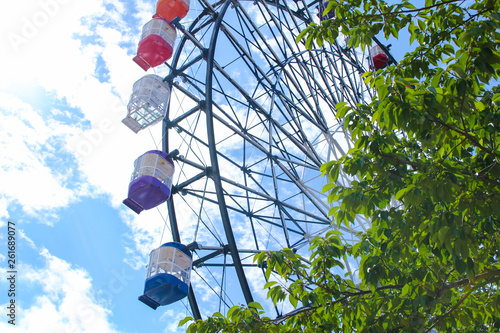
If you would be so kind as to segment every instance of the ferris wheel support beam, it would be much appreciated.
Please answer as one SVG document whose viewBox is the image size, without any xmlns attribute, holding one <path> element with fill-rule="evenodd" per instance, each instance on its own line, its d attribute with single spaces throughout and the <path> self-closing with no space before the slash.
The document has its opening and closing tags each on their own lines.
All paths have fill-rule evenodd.
<svg viewBox="0 0 500 333">
<path fill-rule="evenodd" d="M 214 183 L 222 221 L 232 258 L 245 300 L 247 304 L 253 302 L 253 298 L 245 274 L 238 251 L 225 201 L 223 188 L 218 165 L 214 127 L 212 104 L 213 100 L 212 95 L 213 70 L 215 63 L 214 59 L 216 44 L 223 18 L 228 8 L 233 2 L 228 0 L 224 5 L 220 12 L 214 27 L 208 52 L 206 82 L 206 108 L 207 130 L 208 140 L 210 148 L 210 157 L 213 173 L 210 175 Z"/>
<path fill-rule="evenodd" d="M 181 240 L 176 217 L 174 205 L 174 199 L 172 195 L 167 201 L 167 205 L 170 224 L 173 241 L 181 243 Z M 202 318 L 193 289 L 190 287 L 188 291 L 188 298 L 192 314 L 195 320 L 201 320 Z M 162 141 L 162 150 L 165 152 L 169 152 L 168 137 L 168 132 L 169 124 L 168 120 L 170 109 L 170 105 L 167 110 L 167 113 L 163 120 L 162 125 L 162 130 L 164 139 Z M 172 82 L 173 81 L 169 80 L 170 90 L 172 87 Z"/>
</svg>

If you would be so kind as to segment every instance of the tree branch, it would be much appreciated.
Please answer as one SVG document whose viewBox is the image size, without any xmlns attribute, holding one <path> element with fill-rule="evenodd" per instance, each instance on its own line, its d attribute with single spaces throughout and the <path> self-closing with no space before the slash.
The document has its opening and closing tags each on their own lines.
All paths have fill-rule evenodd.
<svg viewBox="0 0 500 333">
<path fill-rule="evenodd" d="M 343 292 L 339 293 L 342 295 L 346 295 L 346 297 L 359 296 L 367 294 L 371 294 L 373 292 L 370 290 L 361 290 L 363 291 L 355 292 Z M 375 292 L 388 289 L 401 289 L 405 286 L 401 284 L 396 284 L 398 285 L 391 285 L 379 287 L 375 289 Z"/>
<path fill-rule="evenodd" d="M 462 304 L 468 296 L 472 293 L 473 289 L 472 289 L 464 295 L 457 304 L 456 304 L 451 308 L 442 316 L 428 329 L 424 332 L 426 333 L 430 332 L 438 323 L 452 312 Z"/>
<path fill-rule="evenodd" d="M 381 153 L 378 155 L 390 161 L 395 162 L 399 164 L 403 164 L 412 166 L 417 168 L 421 166 L 421 164 L 415 162 L 402 160 L 385 154 Z"/>
<path fill-rule="evenodd" d="M 454 127 L 444 122 L 440 119 L 433 115 L 431 115 L 433 119 L 428 120 L 433 121 L 440 124 L 445 127 L 451 131 L 455 132 L 465 137 L 469 140 L 480 149 L 488 154 L 493 156 L 495 158 L 495 154 L 493 153 L 488 149 L 482 145 L 481 145 L 479 141 L 473 137 L 468 133 Z"/>
<path fill-rule="evenodd" d="M 426 330 L 425 333 L 429 332 L 440 322 L 452 312 L 458 308 L 468 297 L 473 291 L 481 287 L 486 284 L 499 281 L 499 277 L 495 277 L 483 282 L 476 286 L 471 288 L 459 301 L 457 304 L 456 304 L 451 308 L 443 315 L 435 321 L 433 325 Z M 500 273 L 500 270 L 495 270 L 482 274 L 482 277 L 489 277 L 492 273 L 496 273 L 496 274 Z M 476 278 L 472 280 L 475 281 L 478 276 L 476 276 Z M 466 280 L 468 281 L 468 279 L 461 280 L 463 281 Z"/>
<path fill-rule="evenodd" d="M 491 278 L 495 278 L 496 276 L 499 280 L 500 278 L 500 269 L 494 269 L 496 270 L 491 270 L 481 274 L 477 275 L 472 281 L 467 278 L 447 284 L 441 289 L 444 291 L 463 286 L 469 284 L 474 284 L 481 280 Z"/>
<path fill-rule="evenodd" d="M 417 168 L 421 166 L 421 164 L 415 162 L 402 160 L 382 153 L 380 153 L 379 156 L 393 162 L 400 164 L 409 165 Z M 461 173 L 468 176 L 475 176 L 479 179 L 486 182 L 498 187 L 500 187 L 500 182 L 495 180 L 479 174 L 475 174 L 462 170 L 459 172 Z M 483 147 L 479 145 L 479 142 L 477 147 L 481 148 Z M 488 149 L 485 151 L 489 153 Z M 448 129 L 452 130 L 451 128 Z"/>
<path fill-rule="evenodd" d="M 418 13 L 425 10 L 431 9 L 445 5 L 452 3 L 464 1 L 462 0 L 450 0 L 448 1 L 444 1 L 440 3 L 433 5 L 425 7 L 414 9 L 404 10 L 397 12 L 391 12 L 376 14 L 371 14 L 359 15 L 352 17 L 352 19 L 356 19 L 360 17 L 364 17 L 369 18 L 378 17 L 380 16 L 385 18 L 387 16 L 396 16 L 400 14 L 404 14 L 413 13 L 417 12 Z"/>
</svg>

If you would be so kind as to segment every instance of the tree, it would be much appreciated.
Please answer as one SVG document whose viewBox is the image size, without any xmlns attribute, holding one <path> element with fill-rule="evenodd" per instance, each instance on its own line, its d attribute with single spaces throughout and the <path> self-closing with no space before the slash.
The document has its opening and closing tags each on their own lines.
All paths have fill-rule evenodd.
<svg viewBox="0 0 500 333">
<path fill-rule="evenodd" d="M 265 284 L 272 301 L 288 300 L 297 310 L 275 320 L 266 317 L 258 304 L 232 308 L 225 317 L 219 314 L 190 325 L 188 332 L 353 332 L 499 331 L 500 323 L 500 140 L 500 87 L 498 83 L 500 72 L 500 2 L 496 0 L 426 0 L 423 7 L 417 8 L 409 1 L 390 4 L 380 0 L 331 0 L 325 9 L 334 13 L 332 18 L 306 28 L 298 38 L 306 38 L 308 47 L 334 41 L 341 34 L 348 36 L 351 47 L 368 47 L 379 32 L 398 38 L 399 31 L 406 29 L 415 48 L 398 63 L 381 70 L 365 74 L 365 80 L 379 92 L 369 105 L 338 105 L 337 118 L 343 118 L 356 146 L 341 159 L 327 163 L 321 169 L 331 182 L 324 189 L 330 201 L 341 204 L 330 211 L 336 223 L 349 225 L 359 213 L 371 219 L 373 227 L 353 246 L 342 244 L 335 231 L 313 241 L 311 262 L 308 266 L 292 250 L 259 254 L 255 259 L 262 264 L 265 260 L 267 273 L 276 272 L 289 282 L 286 286 L 276 282 Z M 343 268 L 340 259 L 347 256 L 360 259 L 359 284 L 355 284 L 348 278 L 332 273 L 335 267 Z M 349 187 L 338 186 L 336 180 L 341 171 L 354 178 Z"/>
</svg>

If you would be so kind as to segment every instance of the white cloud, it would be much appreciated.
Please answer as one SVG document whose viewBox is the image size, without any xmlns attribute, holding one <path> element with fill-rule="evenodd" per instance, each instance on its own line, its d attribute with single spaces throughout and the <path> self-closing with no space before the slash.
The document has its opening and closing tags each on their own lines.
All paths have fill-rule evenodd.
<svg viewBox="0 0 500 333">
<path fill-rule="evenodd" d="M 156 209 L 147 211 L 143 211 L 140 215 L 137 215 L 130 210 L 125 210 L 121 212 L 121 219 L 129 228 L 131 232 L 130 236 L 128 236 L 128 243 L 126 249 L 128 257 L 123 260 L 134 269 L 143 269 L 148 263 L 149 257 L 149 253 L 163 243 L 171 241 L 168 229 L 165 233 L 165 237 L 162 241 L 163 228 L 165 227 L 165 223 Z"/>
<path fill-rule="evenodd" d="M 6 199 L 2 197 L 0 197 L 0 227 L 3 227 L 5 223 L 3 220 L 7 217 L 8 217 L 8 213 L 7 209 L 8 203 Z"/>
<path fill-rule="evenodd" d="M 44 261 L 44 267 L 34 267 L 26 264 L 18 270 L 22 273 L 18 278 L 32 283 L 37 288 L 42 292 L 35 297 L 33 304 L 17 308 L 16 326 L 13 326 L 5 321 L 0 321 L 0 331 L 8 333 L 36 332 L 43 333 L 70 333 L 74 332 L 89 333 L 99 332 L 104 333 L 118 332 L 109 321 L 110 310 L 104 307 L 95 300 L 91 278 L 85 270 L 72 266 L 67 262 L 50 254 L 45 248 L 38 253 Z M 7 306 L 3 303 L 2 308 Z"/>
<path fill-rule="evenodd" d="M 136 0 L 134 4 L 135 6 L 135 12 L 134 16 L 140 20 L 142 24 L 145 24 L 152 17 L 156 10 L 156 5 L 154 2 L 148 3 L 143 1 L 137 0 Z"/>
<path fill-rule="evenodd" d="M 37 210 L 46 209 L 52 209 L 62 207 L 75 200 L 78 190 L 70 190 L 65 184 L 73 170 L 66 170 L 59 165 L 49 166 L 47 161 L 52 159 L 54 164 L 59 162 L 54 154 L 53 147 L 47 147 L 51 141 L 55 144 L 66 141 L 72 134 L 71 129 L 65 124 L 55 121 L 45 122 L 37 111 L 33 110 L 29 104 L 24 103 L 14 96 L 0 92 L 0 98 L 2 102 L 0 117 L 0 148 L 2 152 L 0 159 L 0 182 L 2 186 L 0 190 L 0 195 L 2 210 L 2 215 L 6 215 L 6 206 L 13 201 L 19 203 L 27 213 L 32 214 Z"/>
<path fill-rule="evenodd" d="M 168 333 L 185 331 L 186 328 L 187 330 L 188 323 L 184 328 L 184 330 L 180 329 L 178 326 L 179 322 L 190 314 L 185 313 L 177 311 L 170 309 L 169 309 L 164 312 L 160 318 L 160 320 L 166 322 L 166 326 L 164 330 L 165 333 Z"/>
<path fill-rule="evenodd" d="M 9 11 L 0 12 L 0 28 L 8 33 L 0 41 L 3 51 L 0 57 L 0 88 L 22 97 L 16 103 L 26 100 L 27 88 L 42 89 L 49 93 L 30 101 L 31 105 L 23 104 L 24 113 L 15 114 L 1 122 L 6 126 L 7 120 L 16 124 L 12 134 L 5 134 L 1 141 L 8 149 L 2 153 L 9 165 L 16 166 L 16 177 L 23 180 L 22 186 L 16 186 L 11 179 L 8 187 L 8 198 L 17 201 L 29 212 L 66 206 L 75 195 L 63 184 L 66 179 L 57 179 L 51 173 L 50 166 L 44 165 L 42 154 L 60 149 L 48 141 L 60 133 L 67 143 L 66 147 L 75 157 L 80 177 L 88 182 L 80 186 L 88 195 L 109 194 L 113 206 L 118 207 L 126 195 L 127 185 L 135 158 L 147 150 L 154 148 L 151 137 L 161 138 L 159 126 L 153 129 L 154 136 L 147 131 L 136 135 L 120 123 L 126 114 L 126 105 L 134 82 L 145 74 L 133 61 L 128 49 L 121 44 L 139 40 L 130 30 L 140 30 L 140 27 L 128 27 L 124 20 L 124 6 L 122 2 L 114 1 L 29 0 L 10 4 Z M 79 122 L 66 126 L 48 119 L 47 115 L 40 116 L 37 104 L 50 102 L 67 103 L 73 110 L 53 110 L 52 116 L 65 115 L 75 119 L 74 110 L 78 111 Z M 102 60 L 108 73 L 106 81 L 101 82 L 97 74 L 98 59 Z M 28 149 L 32 143 L 44 144 L 45 151 Z M 28 190 L 35 185 L 37 189 L 47 188 L 48 193 L 42 197 L 39 191 Z M 35 135 L 23 136 L 21 130 L 31 127 Z M 76 37 L 75 33 L 83 37 L 84 43 Z M 140 12 L 137 16 L 144 16 L 146 12 Z M 1 101 L 4 105 L 11 102 Z M 67 131 L 70 125 L 73 131 Z"/>
</svg>

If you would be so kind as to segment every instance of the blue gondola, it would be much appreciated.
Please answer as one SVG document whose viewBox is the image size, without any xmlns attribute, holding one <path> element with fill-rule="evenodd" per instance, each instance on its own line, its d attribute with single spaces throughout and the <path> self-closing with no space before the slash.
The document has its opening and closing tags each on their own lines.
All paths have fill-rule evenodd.
<svg viewBox="0 0 500 333">
<path fill-rule="evenodd" d="M 189 290 L 190 278 L 192 263 L 192 255 L 185 245 L 175 242 L 168 242 L 151 252 L 147 278 L 145 282 L 144 294 L 139 297 L 139 300 L 154 309 L 162 305 L 167 305 L 175 302 L 187 296 Z"/>
</svg>

